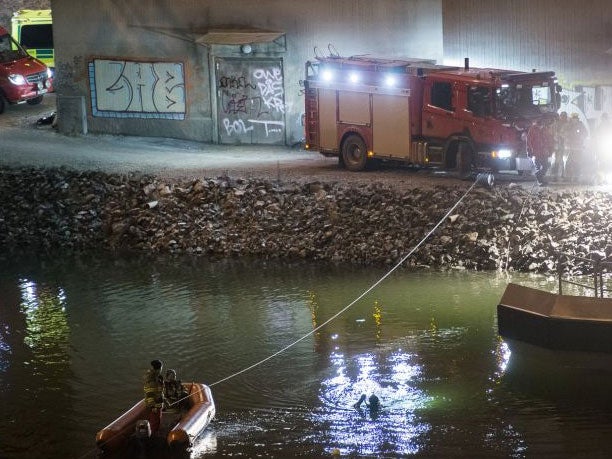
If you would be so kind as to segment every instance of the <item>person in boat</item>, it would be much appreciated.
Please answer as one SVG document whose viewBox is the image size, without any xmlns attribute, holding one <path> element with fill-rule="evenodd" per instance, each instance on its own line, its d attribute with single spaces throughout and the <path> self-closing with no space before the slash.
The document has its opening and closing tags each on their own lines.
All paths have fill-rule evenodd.
<svg viewBox="0 0 612 459">
<path fill-rule="evenodd" d="M 144 379 L 144 390 L 145 404 L 148 410 L 148 419 L 152 434 L 156 433 L 160 426 L 162 415 L 162 410 L 164 403 L 164 381 L 162 371 L 163 363 L 157 359 L 150 362 L 151 367 L 146 373 Z"/>
<path fill-rule="evenodd" d="M 173 369 L 168 369 L 165 374 L 164 387 L 164 398 L 167 408 L 180 408 L 183 404 L 184 398 L 188 395 L 180 380 L 177 379 L 176 371 Z"/>
</svg>

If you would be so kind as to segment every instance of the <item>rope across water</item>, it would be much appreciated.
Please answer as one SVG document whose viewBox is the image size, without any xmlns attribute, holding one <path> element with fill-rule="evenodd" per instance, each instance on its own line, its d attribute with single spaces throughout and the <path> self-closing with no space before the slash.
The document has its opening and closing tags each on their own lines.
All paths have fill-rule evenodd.
<svg viewBox="0 0 612 459">
<path fill-rule="evenodd" d="M 301 337 L 274 353 L 247 367 L 221 379 L 209 384 L 209 388 L 215 386 L 229 380 L 254 368 L 278 356 L 321 329 L 341 315 L 372 291 L 401 266 L 442 224 L 460 204 L 479 182 L 478 178 L 451 208 L 446 213 L 430 231 L 425 235 L 421 241 L 417 244 L 404 256 L 385 274 L 347 305 L 322 323 Z"/>
<path fill-rule="evenodd" d="M 480 174 L 472 184 L 458 200 L 440 219 L 436 225 L 405 255 L 387 272 L 369 287 L 348 304 L 333 315 L 330 318 L 299 338 L 272 354 L 258 361 L 247 367 L 233 373 L 208 385 L 209 387 L 213 387 L 227 381 L 253 369 L 282 354 L 302 341 L 317 332 L 344 313 L 378 286 L 402 265 L 413 253 L 417 251 L 420 247 L 444 222 L 469 194 L 478 183 L 482 182 L 483 178 Z M 189 398 L 190 394 L 170 404 L 170 407 L 175 405 Z M 202 392 L 199 389 L 194 393 Z"/>
</svg>

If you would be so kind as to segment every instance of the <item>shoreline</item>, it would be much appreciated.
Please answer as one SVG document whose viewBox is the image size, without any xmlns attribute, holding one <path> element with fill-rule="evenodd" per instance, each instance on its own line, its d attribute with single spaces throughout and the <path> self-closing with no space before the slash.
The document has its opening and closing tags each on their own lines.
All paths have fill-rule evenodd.
<svg viewBox="0 0 612 459">
<path fill-rule="evenodd" d="M 466 191 L 460 186 L 435 184 L 425 189 L 400 189 L 383 183 L 357 184 L 315 181 L 304 183 L 224 176 L 215 178 L 174 179 L 132 172 L 125 174 L 75 171 L 68 169 L 0 168 L 0 191 L 4 197 L 3 211 L 0 217 L 0 247 L 9 254 L 33 250 L 39 253 L 102 251 L 130 251 L 159 254 L 191 254 L 214 257 L 249 257 L 299 259 L 365 266 L 393 266 L 419 243 Z M 556 251 L 587 258 L 595 251 L 602 256 L 612 256 L 612 195 L 595 191 L 568 191 L 554 192 L 538 189 L 534 194 L 517 185 L 490 189 L 474 188 L 456 210 L 406 262 L 405 266 L 481 270 L 509 270 L 544 273 L 557 273 Z M 585 274 L 588 269 L 579 262 L 567 267 L 568 274 Z"/>
</svg>

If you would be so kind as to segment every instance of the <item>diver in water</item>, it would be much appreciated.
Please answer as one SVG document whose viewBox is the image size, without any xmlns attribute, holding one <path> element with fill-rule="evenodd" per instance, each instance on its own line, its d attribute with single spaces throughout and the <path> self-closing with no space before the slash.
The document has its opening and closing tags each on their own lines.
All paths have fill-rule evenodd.
<svg viewBox="0 0 612 459">
<path fill-rule="evenodd" d="M 378 397 L 374 394 L 370 395 L 366 402 L 366 395 L 362 394 L 359 400 L 353 405 L 355 409 L 361 409 L 362 403 L 365 403 L 366 407 L 368 407 L 371 413 L 376 413 L 380 408 L 380 401 Z"/>
</svg>

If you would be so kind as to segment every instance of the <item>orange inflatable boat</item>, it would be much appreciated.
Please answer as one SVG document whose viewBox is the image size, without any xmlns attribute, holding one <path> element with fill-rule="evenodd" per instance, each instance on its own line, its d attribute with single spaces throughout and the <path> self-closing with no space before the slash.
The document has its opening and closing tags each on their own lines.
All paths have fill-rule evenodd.
<svg viewBox="0 0 612 459">
<path fill-rule="evenodd" d="M 185 407 L 180 410 L 163 411 L 161 432 L 169 431 L 166 437 L 167 445 L 173 448 L 192 446 L 195 439 L 203 432 L 215 415 L 216 411 L 210 388 L 202 383 L 182 383 L 189 396 L 185 399 Z M 118 449 L 126 445 L 131 437 L 135 434 L 139 421 L 147 420 L 147 410 L 143 399 L 96 434 L 96 445 L 104 451 L 110 451 Z M 172 425 L 167 426 L 169 418 Z"/>
</svg>

